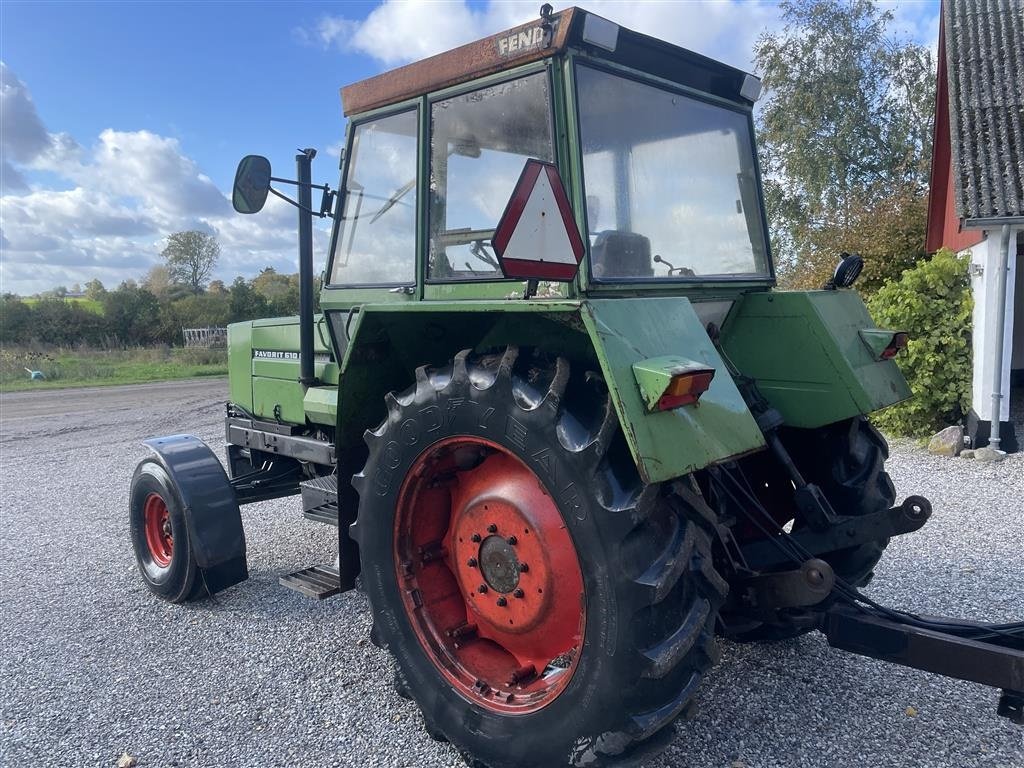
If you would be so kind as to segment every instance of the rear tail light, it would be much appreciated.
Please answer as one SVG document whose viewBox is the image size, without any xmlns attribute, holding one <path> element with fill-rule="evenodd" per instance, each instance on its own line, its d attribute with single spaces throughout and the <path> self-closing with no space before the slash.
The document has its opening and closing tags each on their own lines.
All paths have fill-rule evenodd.
<svg viewBox="0 0 1024 768">
<path fill-rule="evenodd" d="M 880 358 L 884 360 L 893 359 L 899 352 L 907 347 L 909 340 L 909 335 L 904 332 L 896 332 L 892 337 L 888 345 L 884 348 L 880 354 Z"/>
<path fill-rule="evenodd" d="M 657 410 L 669 410 L 695 403 L 703 393 L 707 391 L 715 374 L 715 370 L 710 368 L 684 372 L 673 375 L 657 403 Z"/>
<path fill-rule="evenodd" d="M 876 328 L 864 329 L 859 331 L 860 337 L 870 352 L 873 360 L 880 361 L 891 360 L 903 349 L 907 347 L 909 340 L 909 333 L 905 331 L 891 330 Z"/>
</svg>

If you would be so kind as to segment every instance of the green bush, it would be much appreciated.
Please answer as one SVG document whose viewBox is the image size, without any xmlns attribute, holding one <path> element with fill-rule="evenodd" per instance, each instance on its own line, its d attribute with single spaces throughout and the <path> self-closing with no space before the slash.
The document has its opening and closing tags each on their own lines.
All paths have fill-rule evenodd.
<svg viewBox="0 0 1024 768">
<path fill-rule="evenodd" d="M 907 349 L 896 358 L 914 393 L 912 399 L 873 415 L 873 420 L 883 430 L 897 435 L 924 436 L 963 419 L 970 405 L 972 368 L 971 341 L 972 301 L 968 271 L 969 259 L 945 250 L 939 252 L 930 260 L 903 272 L 901 279 L 887 283 L 869 300 L 868 306 L 875 321 L 880 327 L 908 331 L 911 337 Z"/>
</svg>

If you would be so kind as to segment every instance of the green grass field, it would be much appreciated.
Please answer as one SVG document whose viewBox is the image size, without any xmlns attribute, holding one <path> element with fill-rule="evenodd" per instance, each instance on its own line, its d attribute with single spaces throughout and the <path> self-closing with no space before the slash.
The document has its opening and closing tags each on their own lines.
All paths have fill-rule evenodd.
<svg viewBox="0 0 1024 768">
<path fill-rule="evenodd" d="M 81 297 L 66 297 L 63 301 L 76 304 L 82 308 L 95 314 L 102 316 L 104 313 L 103 304 L 98 300 Z M 26 298 L 21 301 L 28 306 L 33 306 L 39 303 L 40 299 L 32 298 Z"/>
<path fill-rule="evenodd" d="M 0 391 L 18 391 L 72 387 L 125 384 L 182 379 L 204 376 L 218 376 L 228 374 L 226 349 L 142 348 L 119 350 L 68 349 L 44 350 L 12 347 L 0 350 Z M 31 380 L 26 369 L 43 371 L 44 380 Z"/>
</svg>

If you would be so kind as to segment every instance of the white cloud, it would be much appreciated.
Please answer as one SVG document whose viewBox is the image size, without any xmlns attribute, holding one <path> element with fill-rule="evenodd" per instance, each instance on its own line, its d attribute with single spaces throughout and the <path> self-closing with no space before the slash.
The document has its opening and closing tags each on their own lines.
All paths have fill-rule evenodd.
<svg viewBox="0 0 1024 768">
<path fill-rule="evenodd" d="M 38 114 L 27 87 L 5 66 L 0 65 L 3 127 L 3 189 L 0 198 L 0 290 L 27 294 L 97 278 L 112 286 L 128 278 L 138 279 L 159 259 L 168 233 L 195 228 L 217 235 L 223 251 L 217 277 L 228 280 L 238 274 L 251 275 L 266 265 L 288 272 L 295 271 L 296 209 L 272 197 L 261 215 L 244 217 L 233 212 L 226 196 L 182 150 L 177 140 L 147 131 L 104 130 L 90 148 L 84 148 L 67 133 L 49 133 Z M 69 189 L 52 189 L 31 181 L 37 171 L 44 171 L 70 184 Z M 326 234 L 318 227 L 316 246 L 326 248 Z"/>
<path fill-rule="evenodd" d="M 5 162 L 29 163 L 50 147 L 50 137 L 38 115 L 28 90 L 4 62 L 0 62 L 0 144 Z"/>
<path fill-rule="evenodd" d="M 441 3 L 424 0 L 386 0 L 361 21 L 341 16 L 324 16 L 314 30 L 301 33 L 300 37 L 344 50 L 364 53 L 389 66 L 415 61 L 536 18 L 539 6 L 535 0 L 491 0 L 477 9 L 463 0 Z M 690 2 L 605 0 L 591 0 L 586 9 L 631 29 L 654 36 L 716 58 L 743 69 L 750 69 L 754 41 L 764 31 L 779 26 L 777 4 L 768 0 L 694 0 Z M 572 3 L 554 3 L 558 11 Z"/>
</svg>

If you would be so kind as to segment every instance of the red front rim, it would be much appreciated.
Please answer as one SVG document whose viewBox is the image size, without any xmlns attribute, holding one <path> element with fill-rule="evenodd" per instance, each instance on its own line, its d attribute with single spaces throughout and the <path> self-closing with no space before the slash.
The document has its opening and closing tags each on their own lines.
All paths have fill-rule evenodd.
<svg viewBox="0 0 1024 768">
<path fill-rule="evenodd" d="M 493 442 L 471 437 L 455 437 L 437 443 L 415 461 L 399 494 L 394 533 L 394 555 L 403 606 L 426 655 L 462 696 L 486 709 L 507 714 L 525 714 L 546 706 L 566 688 L 578 664 L 585 627 L 585 599 L 582 574 L 576 551 L 560 511 L 537 477 L 521 460 Z"/>
<path fill-rule="evenodd" d="M 155 564 L 161 567 L 169 567 L 173 553 L 173 537 L 169 511 L 162 497 L 156 493 L 150 493 L 146 499 L 144 507 L 144 524 L 146 540 L 151 557 Z"/>
</svg>

